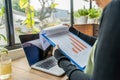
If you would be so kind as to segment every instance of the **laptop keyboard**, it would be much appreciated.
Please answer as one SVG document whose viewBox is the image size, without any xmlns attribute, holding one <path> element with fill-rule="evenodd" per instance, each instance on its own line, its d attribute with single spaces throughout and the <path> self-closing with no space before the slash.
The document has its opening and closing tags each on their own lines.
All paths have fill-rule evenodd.
<svg viewBox="0 0 120 80">
<path fill-rule="evenodd" d="M 47 61 L 40 64 L 35 65 L 38 67 L 40 67 L 46 69 L 50 69 L 50 68 L 55 66 L 56 64 L 57 66 L 57 61 L 56 60 L 52 58 L 53 59 L 50 59 Z"/>
</svg>

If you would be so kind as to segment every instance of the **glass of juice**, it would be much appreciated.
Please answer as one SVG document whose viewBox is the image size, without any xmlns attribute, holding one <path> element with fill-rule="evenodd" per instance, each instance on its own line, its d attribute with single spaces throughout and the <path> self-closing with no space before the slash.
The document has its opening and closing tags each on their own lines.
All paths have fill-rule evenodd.
<svg viewBox="0 0 120 80">
<path fill-rule="evenodd" d="M 8 79 L 10 76 L 12 72 L 12 64 L 11 66 L 12 62 L 10 56 L 9 58 L 7 54 L 3 54 L 5 55 L 1 55 L 0 58 L 0 80 L 4 79 Z"/>
</svg>

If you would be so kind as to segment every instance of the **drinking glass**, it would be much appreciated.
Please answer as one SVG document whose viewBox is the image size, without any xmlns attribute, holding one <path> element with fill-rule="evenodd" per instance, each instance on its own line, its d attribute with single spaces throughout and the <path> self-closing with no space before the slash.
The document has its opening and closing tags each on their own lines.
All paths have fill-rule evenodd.
<svg viewBox="0 0 120 80">
<path fill-rule="evenodd" d="M 6 55 L 2 55 L 1 57 L 0 55 L 0 80 L 3 79 L 8 79 L 10 77 L 12 70 L 12 65 L 11 67 L 12 62 L 10 57 Z"/>
</svg>

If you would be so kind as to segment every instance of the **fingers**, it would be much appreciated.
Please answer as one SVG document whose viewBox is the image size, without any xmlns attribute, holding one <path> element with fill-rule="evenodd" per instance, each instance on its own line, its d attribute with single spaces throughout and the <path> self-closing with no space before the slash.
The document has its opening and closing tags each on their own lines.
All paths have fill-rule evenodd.
<svg viewBox="0 0 120 80">
<path fill-rule="evenodd" d="M 57 49 L 60 48 L 58 44 L 56 46 Z"/>
<path fill-rule="evenodd" d="M 57 45 L 53 48 L 52 53 L 53 56 L 55 51 L 55 50 L 59 48 L 59 45 Z"/>
</svg>

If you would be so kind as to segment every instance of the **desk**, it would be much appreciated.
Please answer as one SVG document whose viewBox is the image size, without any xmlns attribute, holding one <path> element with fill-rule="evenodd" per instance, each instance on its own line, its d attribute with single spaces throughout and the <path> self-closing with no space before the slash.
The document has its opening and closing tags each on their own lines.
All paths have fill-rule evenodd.
<svg viewBox="0 0 120 80">
<path fill-rule="evenodd" d="M 64 76 L 59 77 L 45 73 L 44 72 L 35 70 L 30 68 L 25 57 L 18 59 L 13 61 L 12 64 L 12 75 L 10 79 L 7 80 L 66 80 L 67 78 L 68 77 Z"/>
</svg>

